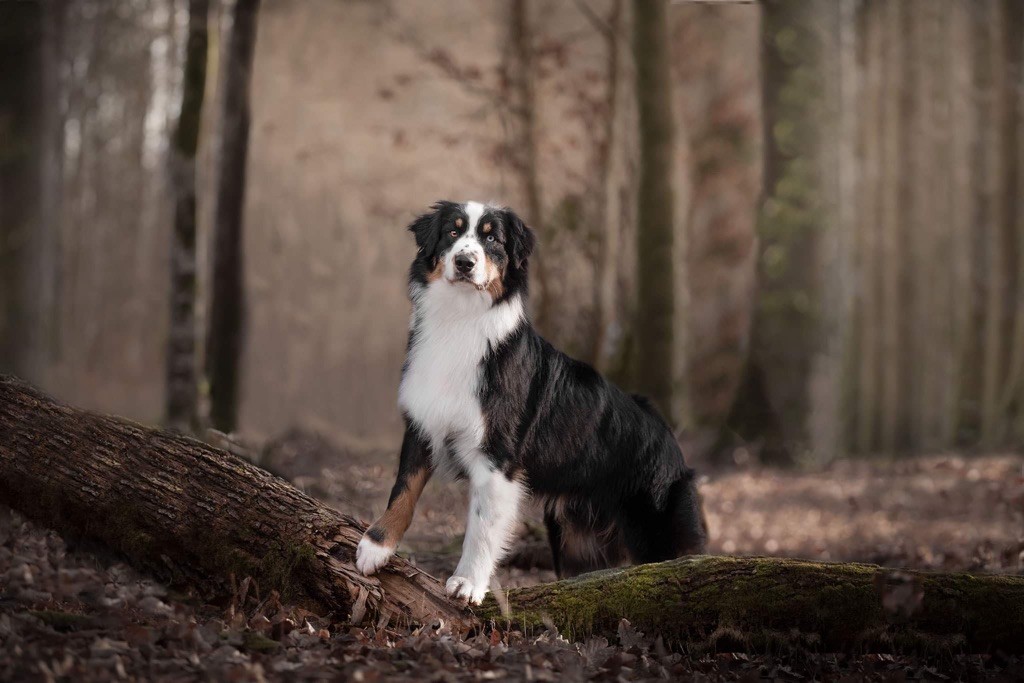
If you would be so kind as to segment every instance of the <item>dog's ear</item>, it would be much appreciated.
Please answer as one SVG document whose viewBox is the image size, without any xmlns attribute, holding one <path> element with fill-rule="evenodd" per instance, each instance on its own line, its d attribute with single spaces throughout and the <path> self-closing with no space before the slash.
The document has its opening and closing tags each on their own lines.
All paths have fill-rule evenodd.
<svg viewBox="0 0 1024 683">
<path fill-rule="evenodd" d="M 434 204 L 431 211 L 420 216 L 409 225 L 408 230 L 414 234 L 419 254 L 429 262 L 431 267 L 436 265 L 438 246 L 441 239 L 441 233 L 444 214 L 451 202 L 439 201 Z"/>
<path fill-rule="evenodd" d="M 503 213 L 508 232 L 507 237 L 507 250 L 511 261 L 517 269 L 523 269 L 535 246 L 535 237 L 533 232 L 523 221 L 519 216 L 512 211 L 505 209 Z"/>
</svg>

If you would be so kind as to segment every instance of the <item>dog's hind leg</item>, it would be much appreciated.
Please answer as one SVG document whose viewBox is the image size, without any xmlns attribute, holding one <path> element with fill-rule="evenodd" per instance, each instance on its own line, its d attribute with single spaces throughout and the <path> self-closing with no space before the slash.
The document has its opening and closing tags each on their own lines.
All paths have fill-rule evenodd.
<svg viewBox="0 0 1024 683">
<path fill-rule="evenodd" d="M 583 515 L 568 514 L 560 516 L 548 509 L 545 513 L 545 522 L 552 551 L 554 567 L 558 578 L 569 578 L 582 574 L 619 565 L 623 562 L 624 554 L 618 528 L 609 523 L 602 523 Z"/>
<path fill-rule="evenodd" d="M 677 556 L 700 554 L 705 552 L 708 536 L 708 530 L 701 497 L 697 490 L 692 472 L 687 472 L 684 476 L 674 482 L 669 489 L 667 508 L 669 516 L 669 522 L 672 526 L 675 546 Z"/>
<path fill-rule="evenodd" d="M 562 578 L 562 529 L 559 521 L 553 512 L 546 510 L 544 516 L 544 522 L 546 527 L 548 539 L 552 554 L 553 567 L 557 577 Z"/>
<path fill-rule="evenodd" d="M 671 484 L 663 500 L 658 505 L 646 494 L 638 495 L 624 503 L 619 519 L 623 533 L 623 537 L 633 563 L 640 564 L 664 561 L 685 555 L 703 553 L 706 544 L 707 532 L 699 496 L 694 485 L 692 473 L 687 473 Z"/>
<path fill-rule="evenodd" d="M 407 427 L 402 447 L 397 477 L 386 510 L 382 516 L 369 527 L 356 549 L 356 567 L 362 574 L 371 575 L 387 563 L 411 522 L 415 506 L 432 472 L 432 467 L 429 455 L 429 447 L 411 427 Z"/>
</svg>

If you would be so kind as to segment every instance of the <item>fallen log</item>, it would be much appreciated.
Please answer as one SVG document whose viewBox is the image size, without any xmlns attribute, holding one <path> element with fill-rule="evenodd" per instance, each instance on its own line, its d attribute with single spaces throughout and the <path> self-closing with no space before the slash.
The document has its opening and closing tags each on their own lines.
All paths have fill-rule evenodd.
<svg viewBox="0 0 1024 683">
<path fill-rule="evenodd" d="M 629 619 L 631 627 L 653 637 L 661 634 L 666 642 L 695 650 L 757 652 L 799 649 L 829 652 L 904 652 L 949 653 L 1024 652 L 1024 576 L 1012 576 L 893 571 L 873 565 L 824 563 L 770 558 L 693 557 L 661 563 L 593 573 L 568 580 L 507 591 L 500 605 L 491 595 L 477 611 L 478 617 L 530 631 L 542 631 L 553 623 L 572 639 L 594 634 L 615 638 L 623 618 Z"/>
<path fill-rule="evenodd" d="M 310 498 L 285 481 L 240 458 L 188 437 L 64 406 L 18 380 L 0 376 L 0 502 L 51 528 L 106 545 L 137 567 L 169 583 L 189 585 L 207 596 L 230 595 L 231 578 L 253 577 L 262 591 L 277 590 L 285 600 L 342 620 L 379 622 L 384 616 L 396 622 L 428 623 L 439 617 L 454 621 L 471 619 L 467 612 L 447 599 L 438 581 L 398 557 L 374 577 L 364 577 L 354 567 L 354 550 L 366 526 Z"/>
<path fill-rule="evenodd" d="M 0 377 L 0 501 L 59 531 L 95 540 L 121 553 L 130 563 L 168 582 L 188 584 L 209 595 L 229 595 L 230 577 L 252 576 L 263 590 L 277 589 L 285 599 L 342 620 L 429 623 L 438 618 L 470 626 L 488 622 L 535 632 L 553 625 L 572 638 L 594 634 L 616 638 L 624 617 L 638 630 L 690 649 L 766 651 L 796 646 L 824 651 L 1024 652 L 1024 577 L 893 572 L 869 565 L 816 563 L 765 558 L 694 558 L 587 575 L 569 580 L 503 592 L 502 605 L 492 596 L 472 614 L 445 599 L 441 583 L 397 557 L 377 577 L 362 577 L 352 563 L 364 525 L 323 505 L 287 483 L 233 455 L 184 436 L 66 407 L 17 380 Z"/>
</svg>

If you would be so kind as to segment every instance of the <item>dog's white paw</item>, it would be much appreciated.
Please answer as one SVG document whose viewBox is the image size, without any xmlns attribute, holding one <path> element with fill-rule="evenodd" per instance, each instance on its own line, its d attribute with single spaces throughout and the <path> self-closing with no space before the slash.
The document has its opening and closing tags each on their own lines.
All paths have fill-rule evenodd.
<svg viewBox="0 0 1024 683">
<path fill-rule="evenodd" d="M 356 559 L 355 563 L 358 570 L 364 575 L 372 575 L 387 563 L 394 552 L 394 548 L 388 548 L 374 541 L 365 534 L 360 541 L 356 549 Z"/>
<path fill-rule="evenodd" d="M 453 576 L 446 582 L 446 592 L 449 597 L 458 600 L 467 600 L 469 603 L 477 605 L 481 604 L 488 590 L 486 583 L 475 583 L 465 577 L 457 576 Z"/>
</svg>

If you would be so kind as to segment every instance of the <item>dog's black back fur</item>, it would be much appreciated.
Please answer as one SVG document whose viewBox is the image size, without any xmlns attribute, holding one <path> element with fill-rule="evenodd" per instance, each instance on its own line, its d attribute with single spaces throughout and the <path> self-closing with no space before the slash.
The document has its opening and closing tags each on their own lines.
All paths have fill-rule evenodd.
<svg viewBox="0 0 1024 683">
<path fill-rule="evenodd" d="M 645 398 L 626 394 L 585 363 L 572 359 L 555 349 L 526 324 L 485 359 L 481 400 L 488 419 L 485 451 L 508 473 L 524 472 L 531 491 L 547 500 L 546 519 L 558 574 L 570 575 L 618 563 L 625 552 L 634 563 L 659 561 L 702 551 L 706 534 L 691 472 L 668 425 Z"/>
</svg>

